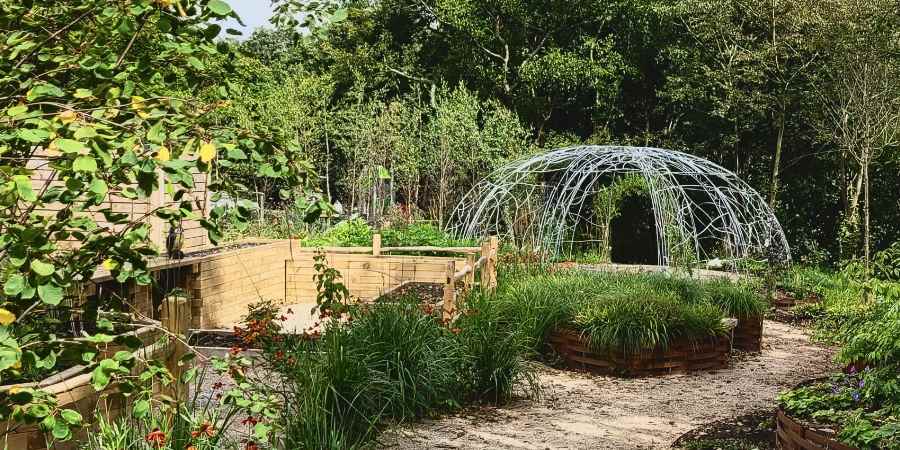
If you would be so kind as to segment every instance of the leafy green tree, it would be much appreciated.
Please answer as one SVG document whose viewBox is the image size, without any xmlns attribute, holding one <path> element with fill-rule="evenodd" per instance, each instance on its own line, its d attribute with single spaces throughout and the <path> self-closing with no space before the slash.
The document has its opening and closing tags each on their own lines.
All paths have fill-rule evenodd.
<svg viewBox="0 0 900 450">
<path fill-rule="evenodd" d="M 120 282 L 151 283 L 147 258 L 159 252 L 151 243 L 148 220 L 133 220 L 110 206 L 113 198 L 144 202 L 163 188 L 177 203 L 148 212 L 163 223 L 198 217 L 197 206 L 185 196 L 193 187 L 193 172 L 212 172 L 208 189 L 242 198 L 243 186 L 235 180 L 217 175 L 218 170 L 245 161 L 257 162 L 255 176 L 280 179 L 292 187 L 315 179 L 295 148 L 277 146 L 249 130 L 206 122 L 206 116 L 227 102 L 228 89 L 203 76 L 206 59 L 229 58 L 229 46 L 215 40 L 222 28 L 212 22 L 235 14 L 223 0 L 40 1 L 1 0 L 0 7 L 0 134 L 0 276 L 3 288 L 0 297 L 0 381 L 11 380 L 37 368 L 53 369 L 58 354 L 73 343 L 60 336 L 52 340 L 42 323 L 80 283 L 90 279 L 101 264 Z M 54 398 L 30 389 L 26 395 L 4 395 L 0 401 L 0 414 L 4 420 L 41 424 L 59 440 L 71 436 L 67 427 L 78 424 L 71 413 L 57 409 Z M 88 352 L 86 362 L 96 368 L 94 383 L 100 389 L 109 382 L 108 369 L 120 366 L 115 360 L 96 361 L 96 352 Z M 214 243 L 219 237 L 217 221 L 225 212 L 218 207 L 200 220 Z M 237 203 L 239 217 L 247 217 L 254 204 L 243 199 Z M 206 101 L 182 93 L 208 90 L 219 96 Z M 27 346 L 22 341 L 25 330 L 38 330 Z M 109 342 L 101 336 L 92 336 L 90 343 Z"/>
</svg>

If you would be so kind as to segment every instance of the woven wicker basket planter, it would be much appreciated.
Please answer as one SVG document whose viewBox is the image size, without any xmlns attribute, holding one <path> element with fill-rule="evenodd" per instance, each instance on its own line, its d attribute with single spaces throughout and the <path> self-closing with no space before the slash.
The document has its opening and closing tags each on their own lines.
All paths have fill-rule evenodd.
<svg viewBox="0 0 900 450">
<path fill-rule="evenodd" d="M 115 387 L 111 387 L 104 391 L 98 393 L 91 384 L 91 373 L 83 366 L 75 366 L 47 378 L 39 382 L 0 387 L 3 391 L 17 386 L 26 387 L 35 387 L 56 396 L 60 408 L 77 410 L 87 422 L 91 422 L 96 414 L 101 414 L 110 419 L 118 417 L 127 407 L 124 397 L 116 392 Z M 133 334 L 140 339 L 143 345 L 132 353 L 144 359 L 161 359 L 170 354 L 174 346 L 167 341 L 158 342 L 162 334 L 157 324 L 146 326 L 125 334 Z M 45 434 L 33 426 L 10 429 L 1 441 L 8 444 L 10 449 L 21 450 L 47 450 Z M 55 450 L 68 450 L 78 448 L 78 441 L 86 431 L 75 432 L 75 438 L 66 442 L 55 442 L 52 447 Z M 120 346 L 111 346 L 106 353 L 113 353 L 124 348 Z"/>
<path fill-rule="evenodd" d="M 732 344 L 734 348 L 747 352 L 757 352 L 761 351 L 761 347 L 763 331 L 763 320 L 762 316 L 757 316 L 753 317 L 744 317 L 738 318 L 737 323 L 733 330 Z"/>
<path fill-rule="evenodd" d="M 551 333 L 549 337 L 550 345 L 566 363 L 568 367 L 578 370 L 585 370 L 593 373 L 632 376 L 652 376 L 703 370 L 713 370 L 727 368 L 731 346 L 728 336 L 712 338 L 696 343 L 684 342 L 676 342 L 664 350 L 660 348 L 634 355 L 626 355 L 620 352 L 601 354 L 591 351 L 587 342 L 579 333 L 571 330 L 561 329 Z"/>
<path fill-rule="evenodd" d="M 776 438 L 778 447 L 785 450 L 859 450 L 854 447 L 838 442 L 828 435 L 814 430 L 793 419 L 779 409 L 776 416 L 777 432 Z"/>
</svg>

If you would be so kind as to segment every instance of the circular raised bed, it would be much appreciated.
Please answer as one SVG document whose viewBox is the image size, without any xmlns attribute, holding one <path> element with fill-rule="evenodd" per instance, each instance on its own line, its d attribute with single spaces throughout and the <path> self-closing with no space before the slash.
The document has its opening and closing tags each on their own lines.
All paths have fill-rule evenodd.
<svg viewBox="0 0 900 450">
<path fill-rule="evenodd" d="M 763 331 L 763 316 L 754 316 L 752 317 L 742 317 L 737 319 L 737 323 L 733 330 L 732 341 L 733 348 L 748 352 L 757 352 L 761 351 L 761 347 Z"/>
<path fill-rule="evenodd" d="M 776 437 L 778 447 L 785 450 L 858 450 L 857 448 L 849 446 L 833 439 L 833 434 L 819 431 L 810 428 L 787 415 L 783 410 L 779 409 L 776 416 Z"/>
<path fill-rule="evenodd" d="M 731 346 L 728 336 L 720 336 L 693 343 L 687 341 L 671 343 L 666 349 L 658 348 L 637 354 L 626 354 L 616 351 L 600 354 L 591 350 L 587 341 L 577 332 L 566 329 L 560 329 L 552 332 L 549 337 L 550 344 L 570 368 L 589 371 L 593 373 L 633 376 L 652 376 L 703 370 L 713 370 L 727 368 Z"/>
<path fill-rule="evenodd" d="M 0 387 L 4 391 L 20 387 L 38 388 L 57 397 L 58 407 L 65 409 L 73 409 L 79 412 L 86 421 L 92 421 L 96 413 L 102 413 L 108 420 L 118 417 L 126 407 L 125 400 L 121 395 L 116 395 L 116 388 L 112 386 L 98 393 L 91 384 L 91 374 L 86 366 L 74 366 L 40 381 Z M 163 359 L 174 349 L 169 340 L 161 340 L 162 333 L 159 322 L 148 323 L 141 327 L 121 335 L 135 335 L 143 345 L 132 353 L 144 359 Z M 12 425 L 5 430 L 4 443 L 9 445 L 9 449 L 24 450 L 47 450 L 45 434 L 35 426 L 16 427 Z M 78 448 L 78 443 L 74 439 L 67 442 L 57 442 L 53 444 L 53 450 L 66 450 Z M 104 353 L 121 350 L 125 347 L 114 345 Z"/>
</svg>

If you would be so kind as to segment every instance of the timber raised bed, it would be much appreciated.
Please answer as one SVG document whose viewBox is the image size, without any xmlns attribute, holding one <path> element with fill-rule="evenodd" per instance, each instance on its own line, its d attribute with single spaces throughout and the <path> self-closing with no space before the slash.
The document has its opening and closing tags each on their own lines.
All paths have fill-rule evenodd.
<svg viewBox="0 0 900 450">
<path fill-rule="evenodd" d="M 833 434 L 815 430 L 792 418 L 786 414 L 783 410 L 779 409 L 776 416 L 777 435 L 776 436 L 778 447 L 785 450 L 858 450 L 857 448 L 849 446 L 833 439 Z"/>
<path fill-rule="evenodd" d="M 747 352 L 757 352 L 761 351 L 761 347 L 763 331 L 763 316 L 755 316 L 753 317 L 742 317 L 737 319 L 737 323 L 733 330 L 732 344 L 734 348 Z"/>
<path fill-rule="evenodd" d="M 559 329 L 550 333 L 549 343 L 570 369 L 585 370 L 593 373 L 632 376 L 652 376 L 703 370 L 727 369 L 731 346 L 728 336 L 711 337 L 698 342 L 675 342 L 666 349 L 658 348 L 636 354 L 626 354 L 616 351 L 604 353 L 597 353 L 591 350 L 587 341 L 579 332 L 567 329 Z"/>
<path fill-rule="evenodd" d="M 19 387 L 37 388 L 56 396 L 60 408 L 77 410 L 88 424 L 92 422 L 97 414 L 101 414 L 108 419 L 113 419 L 119 416 L 126 407 L 125 398 L 112 386 L 98 393 L 91 384 L 90 368 L 85 366 L 74 366 L 37 382 L 0 386 L 0 392 Z M 163 333 L 158 322 L 148 321 L 145 325 L 120 335 L 132 335 L 140 339 L 142 346 L 133 352 L 134 356 L 144 359 L 165 359 L 175 348 L 169 341 L 160 339 Z M 9 449 L 22 450 L 46 450 L 48 444 L 44 433 L 34 426 L 22 426 L 8 425 L 2 441 Z M 75 432 L 75 439 L 65 442 L 54 442 L 52 446 L 53 450 L 68 450 L 78 448 L 78 440 L 87 431 Z M 111 343 L 109 348 L 103 353 L 113 353 L 126 347 Z"/>
</svg>

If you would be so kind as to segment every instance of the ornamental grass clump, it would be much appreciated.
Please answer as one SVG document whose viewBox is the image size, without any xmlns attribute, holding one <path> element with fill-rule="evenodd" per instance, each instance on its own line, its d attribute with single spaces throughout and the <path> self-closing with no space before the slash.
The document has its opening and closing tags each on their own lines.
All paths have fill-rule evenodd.
<svg viewBox="0 0 900 450">
<path fill-rule="evenodd" d="M 263 359 L 277 375 L 283 397 L 282 429 L 285 448 L 358 448 L 370 445 L 385 424 L 408 421 L 453 410 L 472 402 L 504 402 L 516 395 L 535 395 L 537 391 L 533 369 L 524 361 L 528 351 L 527 340 L 500 321 L 495 309 L 473 296 L 461 304 L 464 314 L 455 322 L 447 324 L 430 308 L 420 304 L 420 299 L 412 297 L 366 305 L 349 306 L 344 314 L 328 319 L 318 339 L 300 336 L 287 336 L 264 348 Z"/>
<path fill-rule="evenodd" d="M 679 339 L 695 342 L 721 335 L 726 331 L 722 321 L 723 315 L 719 308 L 708 302 L 689 303 L 680 301 L 672 292 L 635 291 L 632 295 L 600 298 L 595 301 L 586 303 L 575 315 L 572 325 L 588 339 L 590 346 L 594 351 L 603 352 L 612 351 L 627 354 L 635 354 L 658 348 L 667 349 L 672 342 Z"/>
<path fill-rule="evenodd" d="M 723 335 L 727 332 L 723 319 L 727 317 L 747 317 L 761 314 L 766 308 L 765 300 L 749 286 L 732 283 L 726 280 L 702 281 L 663 274 L 633 274 L 583 271 L 563 271 L 554 273 L 538 270 L 514 270 L 492 301 L 511 325 L 519 328 L 536 351 L 545 348 L 549 334 L 555 330 L 568 329 L 581 333 L 596 351 L 616 351 L 631 354 L 667 347 L 675 341 L 697 342 Z"/>
</svg>

